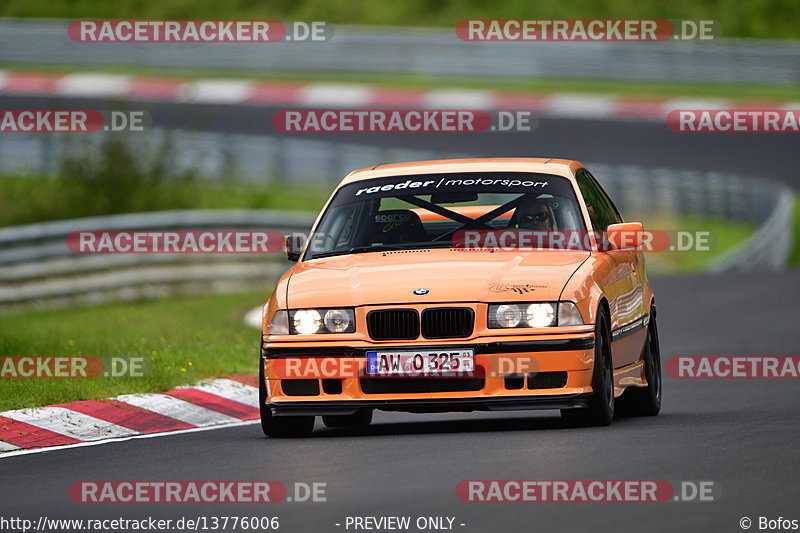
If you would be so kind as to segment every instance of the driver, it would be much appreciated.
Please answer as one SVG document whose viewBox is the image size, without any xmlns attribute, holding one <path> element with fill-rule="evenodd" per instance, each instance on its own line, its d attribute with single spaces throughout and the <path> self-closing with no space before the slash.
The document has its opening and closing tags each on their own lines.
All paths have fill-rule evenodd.
<svg viewBox="0 0 800 533">
<path fill-rule="evenodd" d="M 527 229 L 541 231 L 554 231 L 554 224 L 553 215 L 547 202 L 543 199 L 526 195 L 518 206 L 515 215 L 516 222 L 515 227 L 518 229 Z"/>
</svg>

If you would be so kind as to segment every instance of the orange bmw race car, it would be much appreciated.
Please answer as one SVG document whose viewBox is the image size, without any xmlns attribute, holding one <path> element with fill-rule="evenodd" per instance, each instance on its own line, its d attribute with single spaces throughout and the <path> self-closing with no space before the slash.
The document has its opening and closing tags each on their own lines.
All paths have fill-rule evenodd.
<svg viewBox="0 0 800 533">
<path fill-rule="evenodd" d="M 560 409 L 562 417 L 579 424 L 608 425 L 617 407 L 633 414 L 657 415 L 661 401 L 661 371 L 654 296 L 648 282 L 642 252 L 643 229 L 640 223 L 624 223 L 617 209 L 589 171 L 577 161 L 524 158 L 498 158 L 431 161 L 378 166 L 352 172 L 340 183 L 317 220 L 307 241 L 300 235 L 286 236 L 286 256 L 297 263 L 282 276 L 262 313 L 263 328 L 259 385 L 262 427 L 267 436 L 299 436 L 311 434 L 317 414 L 328 427 L 369 425 L 374 409 L 411 412 L 494 411 L 529 409 Z"/>
</svg>

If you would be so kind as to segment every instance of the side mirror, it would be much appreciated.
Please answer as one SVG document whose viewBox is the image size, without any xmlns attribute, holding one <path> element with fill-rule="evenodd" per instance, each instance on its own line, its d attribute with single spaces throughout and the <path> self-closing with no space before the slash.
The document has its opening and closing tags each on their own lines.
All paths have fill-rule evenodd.
<svg viewBox="0 0 800 533">
<path fill-rule="evenodd" d="M 291 261 L 297 262 L 299 259 L 304 247 L 306 238 L 305 235 L 298 233 L 295 233 L 284 236 L 284 245 L 283 247 L 286 258 Z"/>
<path fill-rule="evenodd" d="M 642 245 L 645 239 L 643 225 L 638 222 L 629 222 L 609 225 L 606 230 L 606 238 L 613 246 L 616 250 L 636 248 L 637 249 Z"/>
</svg>

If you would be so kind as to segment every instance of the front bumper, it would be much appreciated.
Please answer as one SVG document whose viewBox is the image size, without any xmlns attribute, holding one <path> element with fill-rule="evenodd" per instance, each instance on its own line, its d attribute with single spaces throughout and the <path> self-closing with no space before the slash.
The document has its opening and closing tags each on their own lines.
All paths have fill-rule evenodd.
<svg viewBox="0 0 800 533">
<path fill-rule="evenodd" d="M 275 416 L 292 415 L 347 415 L 363 408 L 408 412 L 491 411 L 530 409 L 559 409 L 585 407 L 592 392 L 591 383 L 594 358 L 594 337 L 591 332 L 578 335 L 555 335 L 528 337 L 477 339 L 462 343 L 449 342 L 423 345 L 393 343 L 347 346 L 326 344 L 264 343 L 262 347 L 267 406 Z M 364 364 L 367 352 L 409 350 L 420 351 L 458 349 L 473 348 L 475 355 L 475 374 L 469 377 L 381 377 L 367 376 L 360 372 L 356 375 L 305 374 L 300 378 L 305 389 L 295 386 L 302 383 L 287 378 L 285 371 L 287 360 L 298 359 L 313 363 L 333 358 L 338 363 Z"/>
</svg>

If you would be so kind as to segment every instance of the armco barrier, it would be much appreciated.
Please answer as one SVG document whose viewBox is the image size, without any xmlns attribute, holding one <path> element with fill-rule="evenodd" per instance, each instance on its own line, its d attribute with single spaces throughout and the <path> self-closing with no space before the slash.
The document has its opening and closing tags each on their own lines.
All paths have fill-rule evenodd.
<svg viewBox="0 0 800 533">
<path fill-rule="evenodd" d="M 189 43 L 77 43 L 69 40 L 66 31 L 68 20 L 0 19 L 0 62 L 24 64 L 129 65 L 143 67 L 254 70 L 269 72 L 303 71 L 321 73 L 376 73 L 445 76 L 522 77 L 640 80 L 706 83 L 751 83 L 781 85 L 796 84 L 800 79 L 800 45 L 791 42 L 723 39 L 707 41 L 637 43 L 633 42 L 605 42 L 583 43 L 557 42 L 465 42 L 458 39 L 454 28 L 416 28 L 335 26 L 332 39 L 326 42 L 229 43 L 219 46 Z"/>
<path fill-rule="evenodd" d="M 785 268 L 796 236 L 793 231 L 794 194 L 786 187 L 775 190 L 775 204 L 771 214 L 751 237 L 717 258 L 710 266 L 710 272 L 761 270 L 779 270 Z"/>
<path fill-rule="evenodd" d="M 69 232 L 85 230 L 194 230 L 203 229 L 226 230 L 272 230 L 287 233 L 308 231 L 314 220 L 314 214 L 282 211 L 242 210 L 191 210 L 131 214 L 86 218 L 5 228 L 0 230 L 0 308 L 27 306 L 63 307 L 83 304 L 156 298 L 177 295 L 255 289 L 267 290 L 289 264 L 281 254 L 137 254 L 75 255 L 67 248 L 66 239 Z"/>
</svg>

